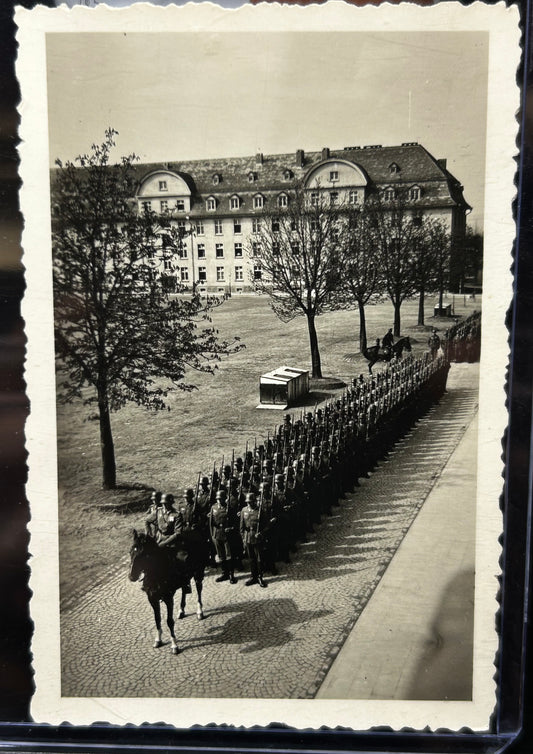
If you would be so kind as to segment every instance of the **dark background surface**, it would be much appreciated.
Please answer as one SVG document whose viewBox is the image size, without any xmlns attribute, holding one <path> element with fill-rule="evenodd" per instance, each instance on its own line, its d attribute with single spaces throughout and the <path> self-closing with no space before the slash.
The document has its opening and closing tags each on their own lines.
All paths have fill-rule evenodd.
<svg viewBox="0 0 533 754">
<path fill-rule="evenodd" d="M 517 204 L 519 228 L 515 258 L 516 285 L 514 306 L 508 317 L 513 357 L 510 373 L 510 427 L 506 440 L 507 468 L 505 507 L 504 601 L 500 624 L 503 648 L 499 671 L 501 690 L 500 705 L 491 736 L 414 735 L 407 732 L 394 736 L 384 731 L 373 736 L 345 731 L 310 733 L 278 729 L 269 731 L 235 731 L 230 729 L 178 731 L 168 728 L 56 728 L 30 725 L 29 710 L 32 686 L 30 644 L 28 540 L 29 505 L 25 498 L 26 460 L 24 445 L 24 423 L 30 408 L 24 392 L 23 365 L 25 342 L 19 304 L 25 290 L 20 245 L 22 222 L 18 209 L 17 104 L 20 96 L 13 66 L 17 47 L 14 39 L 13 0 L 0 0 L 0 531 L 0 747 L 16 748 L 20 751 L 74 749 L 91 752 L 97 748 L 134 750 L 149 745 L 159 751 L 173 749 L 190 750 L 196 746 L 234 751 L 287 749 L 369 751 L 499 751 L 509 740 L 512 752 L 533 752 L 531 673 L 523 679 L 525 635 L 523 622 L 526 579 L 525 564 L 531 553 L 529 509 L 531 444 L 531 387 L 533 379 L 533 59 L 528 34 L 521 79 L 527 77 L 522 118 L 522 168 L 517 177 L 519 196 Z M 54 6 L 52 0 L 39 3 L 24 1 L 17 3 L 28 8 L 37 4 Z M 521 3 L 523 21 L 529 12 L 529 2 Z M 516 735 L 524 718 L 524 732 Z M 531 648 L 531 626 L 526 641 Z"/>
</svg>

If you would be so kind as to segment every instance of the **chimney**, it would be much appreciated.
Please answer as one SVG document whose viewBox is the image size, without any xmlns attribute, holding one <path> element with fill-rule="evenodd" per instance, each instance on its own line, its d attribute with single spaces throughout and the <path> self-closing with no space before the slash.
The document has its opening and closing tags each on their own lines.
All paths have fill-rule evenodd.
<svg viewBox="0 0 533 754">
<path fill-rule="evenodd" d="M 436 160 L 438 165 L 441 169 L 446 170 L 447 164 L 447 159 L 443 158 Z"/>
<path fill-rule="evenodd" d="M 299 148 L 296 152 L 296 163 L 297 167 L 302 167 L 304 166 L 305 158 L 304 150 Z"/>
<path fill-rule="evenodd" d="M 330 156 L 330 150 L 328 147 L 324 147 L 322 150 L 322 160 L 325 160 L 329 158 Z"/>
<path fill-rule="evenodd" d="M 263 163 L 263 153 L 257 153 L 255 159 L 256 165 L 262 165 Z"/>
</svg>

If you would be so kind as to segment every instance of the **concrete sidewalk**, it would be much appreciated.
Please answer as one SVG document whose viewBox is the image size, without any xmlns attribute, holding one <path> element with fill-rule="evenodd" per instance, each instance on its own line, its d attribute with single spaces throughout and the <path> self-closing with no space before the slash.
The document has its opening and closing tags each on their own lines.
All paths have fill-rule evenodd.
<svg viewBox="0 0 533 754">
<path fill-rule="evenodd" d="M 360 699 L 470 700 L 472 690 L 476 480 L 477 420 L 476 414 L 387 569 L 371 598 L 329 670 L 316 698 Z"/>
</svg>

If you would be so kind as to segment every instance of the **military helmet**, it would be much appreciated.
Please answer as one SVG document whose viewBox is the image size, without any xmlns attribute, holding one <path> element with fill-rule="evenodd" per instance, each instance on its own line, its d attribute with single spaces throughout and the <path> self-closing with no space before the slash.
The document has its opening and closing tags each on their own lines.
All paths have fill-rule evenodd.
<svg viewBox="0 0 533 754">
<path fill-rule="evenodd" d="M 223 469 L 223 472 L 231 474 L 232 469 L 230 465 L 228 464 L 226 464 Z"/>
<path fill-rule="evenodd" d="M 256 501 L 256 497 L 254 493 L 252 492 L 248 492 L 245 497 L 245 502 L 247 503 L 254 502 Z"/>
<path fill-rule="evenodd" d="M 193 488 L 186 488 L 184 491 L 184 496 L 188 499 L 193 499 L 195 495 L 195 492 Z"/>
<path fill-rule="evenodd" d="M 277 482 L 284 481 L 284 475 L 281 473 L 277 473 L 275 476 L 275 481 Z"/>
<path fill-rule="evenodd" d="M 154 490 L 151 494 L 151 500 L 154 502 L 158 503 L 161 501 L 162 493 L 159 491 Z"/>
<path fill-rule="evenodd" d="M 313 446 L 311 449 L 312 454 L 318 454 L 320 452 L 320 448 L 317 446 Z"/>
<path fill-rule="evenodd" d="M 284 422 L 289 423 L 292 421 L 290 414 L 286 414 L 284 417 Z"/>
<path fill-rule="evenodd" d="M 161 501 L 164 506 L 169 507 L 173 506 L 174 502 L 174 497 L 171 493 L 166 493 L 161 495 Z"/>
<path fill-rule="evenodd" d="M 225 501 L 226 499 L 226 493 L 225 489 L 219 489 L 216 494 L 216 499 Z"/>
<path fill-rule="evenodd" d="M 209 478 L 205 476 L 204 475 L 201 479 L 201 485 L 204 486 L 209 486 Z"/>
</svg>

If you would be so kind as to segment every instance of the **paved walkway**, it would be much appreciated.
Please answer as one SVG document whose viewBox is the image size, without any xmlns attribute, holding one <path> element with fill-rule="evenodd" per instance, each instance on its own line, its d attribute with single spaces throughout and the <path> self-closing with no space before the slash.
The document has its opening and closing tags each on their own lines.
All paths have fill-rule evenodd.
<svg viewBox="0 0 533 754">
<path fill-rule="evenodd" d="M 446 395 L 391 453 L 388 460 L 329 516 L 322 521 L 313 540 L 301 546 L 296 556 L 277 578 L 268 578 L 268 588 L 245 587 L 243 573 L 237 585 L 215 584 L 212 574 L 207 577 L 204 587 L 205 621 L 197 622 L 192 604 L 187 618 L 176 623 L 180 655 L 171 656 L 169 644 L 155 651 L 152 647 L 154 631 L 151 609 L 139 585 L 128 582 L 126 569 L 86 595 L 84 600 L 63 611 L 61 623 L 62 689 L 63 696 L 305 698 L 315 697 L 340 650 L 365 607 L 476 412 L 478 365 L 453 365 Z M 413 566 L 417 578 L 427 565 Z M 125 554 L 130 542 L 124 542 Z M 451 509 L 449 523 L 454 521 Z"/>
<path fill-rule="evenodd" d="M 476 477 L 477 416 L 467 430 L 394 557 L 366 607 L 328 673 L 316 698 L 393 699 L 433 700 L 438 699 L 470 700 L 472 688 Z"/>
</svg>

